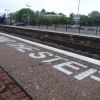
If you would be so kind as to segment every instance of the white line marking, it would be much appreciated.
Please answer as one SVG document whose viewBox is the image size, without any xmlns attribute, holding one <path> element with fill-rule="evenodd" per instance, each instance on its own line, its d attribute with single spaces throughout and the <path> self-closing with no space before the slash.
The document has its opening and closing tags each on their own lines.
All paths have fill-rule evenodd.
<svg viewBox="0 0 100 100">
<path fill-rule="evenodd" d="M 3 33 L 0 32 L 0 34 L 5 36 L 19 40 L 33 45 L 41 47 L 46 49 L 60 53 L 68 56 L 82 60 L 90 63 L 95 64 L 100 66 L 100 60 L 98 60 L 84 56 L 77 54 L 66 51 L 52 47 L 42 44 L 38 43 L 28 40 L 24 39 L 14 36 Z"/>
</svg>

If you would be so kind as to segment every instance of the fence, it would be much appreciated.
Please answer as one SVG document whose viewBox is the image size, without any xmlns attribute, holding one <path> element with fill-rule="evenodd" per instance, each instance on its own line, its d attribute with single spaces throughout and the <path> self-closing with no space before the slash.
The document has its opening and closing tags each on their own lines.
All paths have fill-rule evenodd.
<svg viewBox="0 0 100 100">
<path fill-rule="evenodd" d="M 64 25 L 56 25 L 48 26 L 44 25 L 40 25 L 38 26 L 30 26 L 32 29 L 34 27 L 35 28 L 49 30 L 53 30 L 58 31 L 71 32 L 80 33 L 91 34 L 100 35 L 100 27 L 96 26 L 92 27 L 89 26 L 85 27 L 86 26 L 75 27 L 74 25 L 70 26 L 66 25 L 68 26 Z"/>
</svg>

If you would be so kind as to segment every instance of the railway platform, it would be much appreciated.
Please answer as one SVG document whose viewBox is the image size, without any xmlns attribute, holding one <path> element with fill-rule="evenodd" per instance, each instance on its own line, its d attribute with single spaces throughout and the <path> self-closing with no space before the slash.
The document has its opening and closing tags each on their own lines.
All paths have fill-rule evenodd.
<svg viewBox="0 0 100 100">
<path fill-rule="evenodd" d="M 10 35 L 4 33 L 0 33 L 0 64 L 2 67 L 14 80 L 25 92 L 27 96 L 28 96 L 34 100 L 100 100 L 100 60 L 98 60 L 84 56 L 74 53 L 66 51 L 49 46 L 39 43 L 28 40 L 18 37 Z M 21 99 L 16 99 L 19 100 Z"/>
<path fill-rule="evenodd" d="M 93 38 L 99 38 L 100 40 L 100 34 L 96 34 L 90 33 L 86 32 L 88 33 L 84 33 L 80 32 L 82 33 L 76 32 L 69 32 L 58 30 L 53 30 L 47 29 L 43 29 L 39 28 L 41 29 L 37 28 L 34 28 L 30 27 L 29 29 L 41 30 L 42 31 L 52 32 L 60 34 L 68 34 L 78 36 L 88 37 Z M 26 27 L 22 27 L 25 28 L 26 28 Z M 29 27 L 27 27 L 27 28 L 28 28 Z"/>
</svg>

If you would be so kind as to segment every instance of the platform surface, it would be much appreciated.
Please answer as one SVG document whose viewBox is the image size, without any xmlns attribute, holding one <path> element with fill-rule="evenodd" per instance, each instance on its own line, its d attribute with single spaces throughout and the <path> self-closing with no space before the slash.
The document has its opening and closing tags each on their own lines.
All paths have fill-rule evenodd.
<svg viewBox="0 0 100 100">
<path fill-rule="evenodd" d="M 0 33 L 0 64 L 16 81 L 33 99 L 34 100 L 100 100 L 100 61 L 98 60 L 87 57 L 59 49 L 31 41 L 3 33 Z"/>
</svg>

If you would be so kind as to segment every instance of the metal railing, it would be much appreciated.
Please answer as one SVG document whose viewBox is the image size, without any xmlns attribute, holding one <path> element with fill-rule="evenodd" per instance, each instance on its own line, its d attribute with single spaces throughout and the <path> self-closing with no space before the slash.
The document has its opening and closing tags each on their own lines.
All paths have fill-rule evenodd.
<svg viewBox="0 0 100 100">
<path fill-rule="evenodd" d="M 72 32 L 77 33 L 90 34 L 96 35 L 100 35 L 100 27 L 96 26 L 93 27 L 89 26 L 86 27 L 86 26 L 75 27 L 73 24 L 72 26 L 66 25 L 68 26 L 64 25 L 54 25 L 50 26 L 44 25 L 39 25 L 37 26 L 30 26 L 30 28 L 34 28 L 48 30 L 53 30 L 58 31 L 69 32 L 74 33 Z"/>
</svg>

